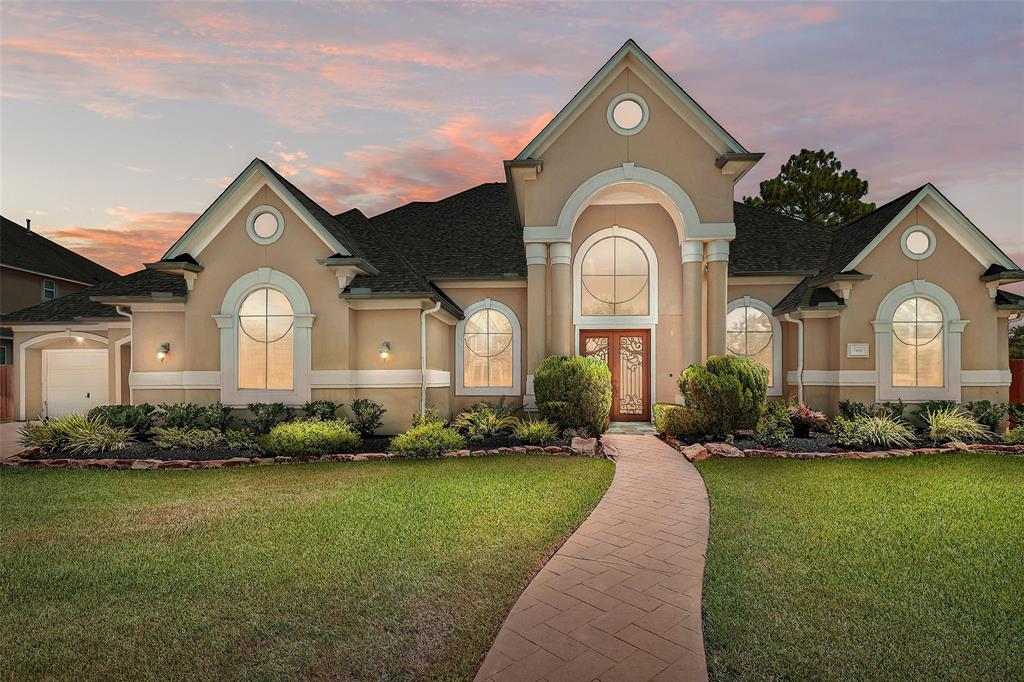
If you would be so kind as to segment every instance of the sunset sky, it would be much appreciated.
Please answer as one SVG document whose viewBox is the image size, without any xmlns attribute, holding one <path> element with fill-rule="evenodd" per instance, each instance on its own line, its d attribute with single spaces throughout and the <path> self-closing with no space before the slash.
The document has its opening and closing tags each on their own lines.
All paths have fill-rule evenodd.
<svg viewBox="0 0 1024 682">
<path fill-rule="evenodd" d="M 747 148 L 767 155 L 738 187 L 737 197 L 751 193 L 800 147 L 829 148 L 870 182 L 870 199 L 881 203 L 930 180 L 1015 259 L 1024 264 L 1024 3 L 743 3 L 701 4 L 601 2 L 531 4 L 501 1 L 469 4 L 173 3 L 18 3 L 5 0 L 0 8 L 0 212 L 17 223 L 31 217 L 34 228 L 122 273 L 157 258 L 253 157 L 261 156 L 334 213 L 354 206 L 371 215 L 408 201 L 441 197 L 485 181 L 503 180 L 502 160 L 514 156 L 630 36 Z"/>
</svg>

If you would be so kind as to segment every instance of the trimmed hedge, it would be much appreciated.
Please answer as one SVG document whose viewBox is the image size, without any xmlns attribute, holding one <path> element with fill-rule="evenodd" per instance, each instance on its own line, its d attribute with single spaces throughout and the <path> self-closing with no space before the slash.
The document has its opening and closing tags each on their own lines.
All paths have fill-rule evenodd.
<svg viewBox="0 0 1024 682">
<path fill-rule="evenodd" d="M 392 438 L 389 448 L 391 452 L 413 457 L 421 458 L 438 456 L 447 451 L 460 450 L 465 448 L 465 441 L 461 434 L 453 428 L 447 427 L 441 422 L 430 422 L 412 428 L 401 434 Z"/>
<path fill-rule="evenodd" d="M 540 363 L 534 375 L 534 389 L 537 402 L 542 417 L 558 425 L 560 429 L 584 430 L 593 435 L 603 433 L 608 425 L 611 406 L 611 373 L 607 366 L 597 358 L 576 356 L 572 357 L 550 356 Z"/>
<path fill-rule="evenodd" d="M 269 454 L 286 456 L 303 455 L 317 455 L 343 453 L 354 449 L 360 442 L 359 435 L 355 433 L 347 421 L 333 420 L 319 421 L 307 420 L 281 423 L 273 427 L 268 434 L 260 438 L 261 449 Z"/>
<path fill-rule="evenodd" d="M 739 429 L 754 429 L 764 409 L 766 401 L 768 374 L 767 370 L 749 358 L 738 356 L 710 356 L 704 365 L 691 365 L 679 375 L 678 383 L 687 405 L 692 407 L 708 420 L 708 427 L 714 435 L 728 435 Z"/>
<path fill-rule="evenodd" d="M 666 436 L 674 438 L 679 436 L 690 437 L 700 437 L 708 434 L 708 420 L 700 413 L 691 407 L 670 403 L 655 403 L 653 407 L 654 425 L 657 432 Z"/>
</svg>

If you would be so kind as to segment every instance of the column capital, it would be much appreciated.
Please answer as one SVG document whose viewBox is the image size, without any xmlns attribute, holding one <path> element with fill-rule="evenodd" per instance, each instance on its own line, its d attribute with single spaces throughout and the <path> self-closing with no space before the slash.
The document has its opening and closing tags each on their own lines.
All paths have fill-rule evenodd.
<svg viewBox="0 0 1024 682">
<path fill-rule="evenodd" d="M 702 262 L 704 255 L 704 243 L 700 240 L 685 240 L 681 245 L 681 259 L 683 263 L 692 262 Z"/>
<path fill-rule="evenodd" d="M 571 244 L 568 242 L 556 242 L 550 244 L 551 265 L 557 265 L 562 264 L 569 265 L 571 261 Z"/>
<path fill-rule="evenodd" d="M 708 262 L 721 261 L 729 261 L 729 242 L 726 240 L 714 240 L 707 243 L 707 258 Z"/>
<path fill-rule="evenodd" d="M 547 260 L 548 245 L 545 243 L 527 243 L 525 246 L 527 265 L 539 265 L 546 266 Z"/>
</svg>

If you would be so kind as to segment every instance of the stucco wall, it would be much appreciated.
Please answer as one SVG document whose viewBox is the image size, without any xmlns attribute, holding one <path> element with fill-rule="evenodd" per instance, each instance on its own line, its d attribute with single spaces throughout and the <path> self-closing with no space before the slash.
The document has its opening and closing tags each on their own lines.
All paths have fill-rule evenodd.
<svg viewBox="0 0 1024 682">
<path fill-rule="evenodd" d="M 556 226 L 560 211 L 568 198 L 585 180 L 600 172 L 628 162 L 658 171 L 671 178 L 685 190 L 694 203 L 702 222 L 732 222 L 733 177 L 724 175 L 713 165 L 719 153 L 628 68 L 605 88 L 540 156 L 544 161 L 543 172 L 533 181 L 517 183 L 520 206 L 528 226 Z M 643 130 L 631 136 L 620 135 L 609 127 L 606 110 L 614 97 L 625 92 L 632 92 L 644 97 L 650 111 L 649 121 Z"/>
<path fill-rule="evenodd" d="M 9 313 L 42 302 L 42 283 L 45 278 L 55 281 L 57 286 L 57 297 L 82 289 L 84 285 L 69 282 L 50 276 L 43 276 L 4 267 L 0 267 L 0 313 Z"/>
</svg>

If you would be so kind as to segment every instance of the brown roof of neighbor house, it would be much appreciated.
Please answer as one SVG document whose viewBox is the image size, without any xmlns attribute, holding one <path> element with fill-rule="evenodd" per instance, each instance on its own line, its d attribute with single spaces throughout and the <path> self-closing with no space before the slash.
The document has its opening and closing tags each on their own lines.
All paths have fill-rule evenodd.
<svg viewBox="0 0 1024 682">
<path fill-rule="evenodd" d="M 0 266 L 6 266 L 56 278 L 90 285 L 110 281 L 117 278 L 118 274 L 95 262 L 63 246 L 0 215 Z"/>
</svg>

